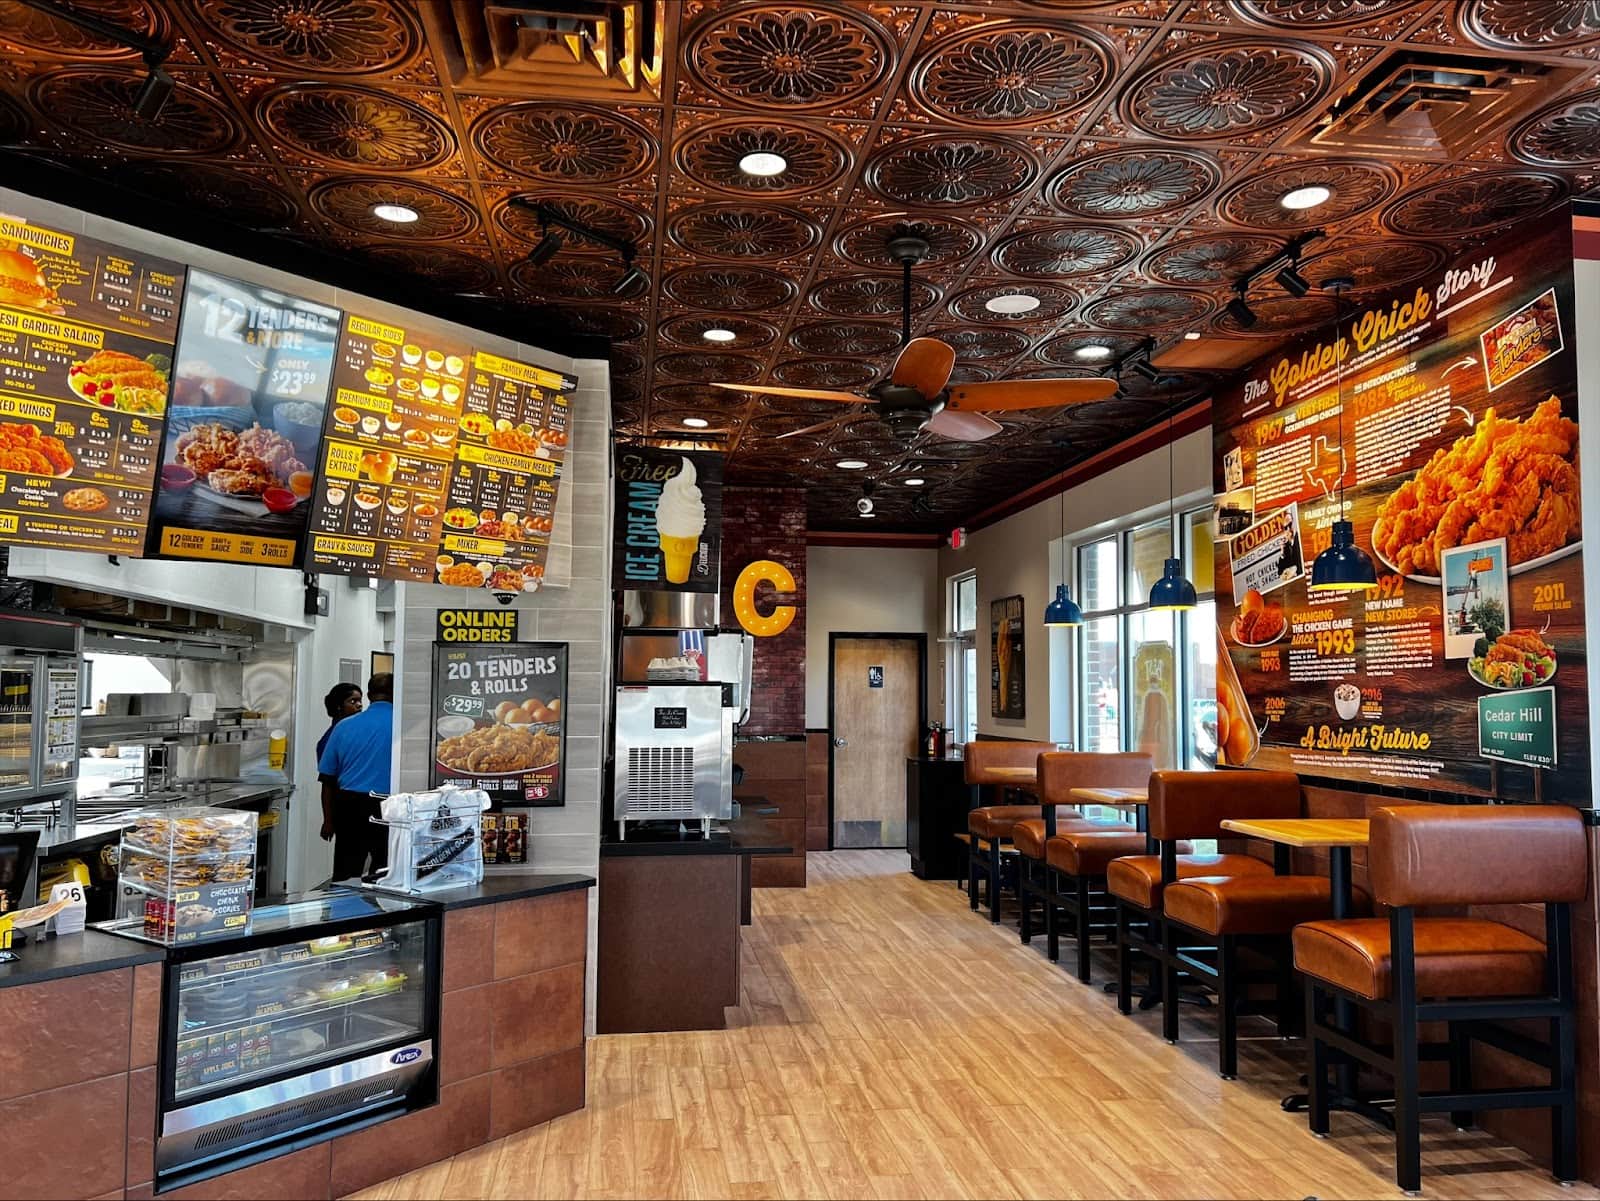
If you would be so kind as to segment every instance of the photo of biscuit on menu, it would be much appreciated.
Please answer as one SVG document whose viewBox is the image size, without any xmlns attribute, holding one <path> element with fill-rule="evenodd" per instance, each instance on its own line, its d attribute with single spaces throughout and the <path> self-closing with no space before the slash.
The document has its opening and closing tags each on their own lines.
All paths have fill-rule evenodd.
<svg viewBox="0 0 1600 1201">
<path fill-rule="evenodd" d="M 1563 349 L 1563 345 L 1556 294 L 1553 288 L 1545 291 L 1514 312 L 1483 331 L 1479 337 L 1488 389 L 1493 392 Z"/>
</svg>

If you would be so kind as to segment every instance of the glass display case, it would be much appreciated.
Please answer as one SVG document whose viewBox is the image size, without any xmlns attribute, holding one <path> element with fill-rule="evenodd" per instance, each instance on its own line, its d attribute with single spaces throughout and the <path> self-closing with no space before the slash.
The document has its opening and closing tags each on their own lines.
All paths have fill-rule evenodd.
<svg viewBox="0 0 1600 1201">
<path fill-rule="evenodd" d="M 440 909 L 423 901 L 336 889 L 256 908 L 248 936 L 169 949 L 165 970 L 156 1161 L 159 1190 L 281 1150 L 430 1104 L 437 1099 L 436 1059 Z M 129 918 L 102 928 L 143 939 L 143 921 Z"/>
</svg>

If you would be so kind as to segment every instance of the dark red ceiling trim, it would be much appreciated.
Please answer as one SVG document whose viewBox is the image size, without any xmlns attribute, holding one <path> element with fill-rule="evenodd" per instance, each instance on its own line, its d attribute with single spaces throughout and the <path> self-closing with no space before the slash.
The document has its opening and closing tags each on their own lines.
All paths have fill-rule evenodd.
<svg viewBox="0 0 1600 1201">
<path fill-rule="evenodd" d="M 944 544 L 944 536 L 937 533 L 887 533 L 843 531 L 807 531 L 807 546 L 936 549 Z"/>
<path fill-rule="evenodd" d="M 1197 430 L 1211 427 L 1211 402 L 1208 398 L 1175 415 L 1170 424 L 1163 424 L 1135 435 L 1067 469 L 968 518 L 965 524 L 969 530 L 981 529 L 1083 483 Z"/>
</svg>

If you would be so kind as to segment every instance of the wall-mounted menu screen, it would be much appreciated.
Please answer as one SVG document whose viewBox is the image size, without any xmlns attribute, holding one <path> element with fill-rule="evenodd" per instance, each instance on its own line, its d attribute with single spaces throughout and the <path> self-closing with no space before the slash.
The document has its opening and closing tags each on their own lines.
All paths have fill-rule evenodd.
<svg viewBox="0 0 1600 1201">
<path fill-rule="evenodd" d="M 161 556 L 291 567 L 300 563 L 324 412 L 340 319 L 339 310 L 258 285 L 191 270 L 177 347 L 177 364 L 148 553 Z"/>
<path fill-rule="evenodd" d="M 9 543 L 107 553 L 138 554 L 144 548 L 152 487 L 161 440 L 184 272 L 180 264 L 137 253 L 16 216 L 0 215 L 0 540 Z"/>
<path fill-rule="evenodd" d="M 504 592 L 534 591 L 542 583 L 554 514 L 559 474 L 568 438 L 568 397 L 576 382 L 541 368 L 481 351 L 474 354 L 460 427 L 456 464 L 444 517 L 444 535 L 436 566 L 440 582 Z"/>
<path fill-rule="evenodd" d="M 340 346 L 314 498 L 311 544 L 306 569 L 424 581 L 433 579 L 467 379 L 471 349 L 425 327 L 406 328 L 353 314 L 347 316 Z"/>
</svg>

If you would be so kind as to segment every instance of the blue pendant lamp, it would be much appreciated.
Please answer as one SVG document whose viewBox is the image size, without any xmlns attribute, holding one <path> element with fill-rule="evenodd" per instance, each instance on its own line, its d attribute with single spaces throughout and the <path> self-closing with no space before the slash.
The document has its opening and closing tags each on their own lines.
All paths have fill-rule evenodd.
<svg viewBox="0 0 1600 1201">
<path fill-rule="evenodd" d="M 1080 606 L 1070 598 L 1068 587 L 1064 581 L 1056 585 L 1055 599 L 1047 605 L 1044 611 L 1044 623 L 1046 627 L 1077 627 L 1083 624 L 1083 616 Z M 1061 503 L 1061 564 L 1063 577 L 1066 573 L 1065 522 L 1065 487 L 1060 491 Z"/>
<path fill-rule="evenodd" d="M 1181 560 L 1175 557 L 1165 559 L 1163 574 L 1153 585 L 1149 594 L 1148 603 L 1150 610 L 1173 611 L 1194 609 L 1197 604 L 1197 594 L 1193 583 L 1183 574 Z M 1169 530 L 1171 529 L 1175 507 L 1175 482 L 1173 462 L 1174 450 L 1173 443 L 1172 414 L 1169 410 Z"/>
<path fill-rule="evenodd" d="M 1330 545 L 1314 559 L 1308 590 L 1319 591 L 1370 589 L 1377 587 L 1375 566 L 1369 555 L 1356 545 L 1353 524 L 1344 517 L 1345 480 L 1342 375 L 1343 354 L 1336 357 L 1337 394 L 1339 409 L 1340 453 L 1339 517 L 1332 525 Z M 1337 277 L 1324 282 L 1324 289 L 1334 292 L 1336 300 L 1335 338 L 1337 347 L 1344 310 L 1344 294 L 1354 283 L 1349 277 Z"/>
</svg>

